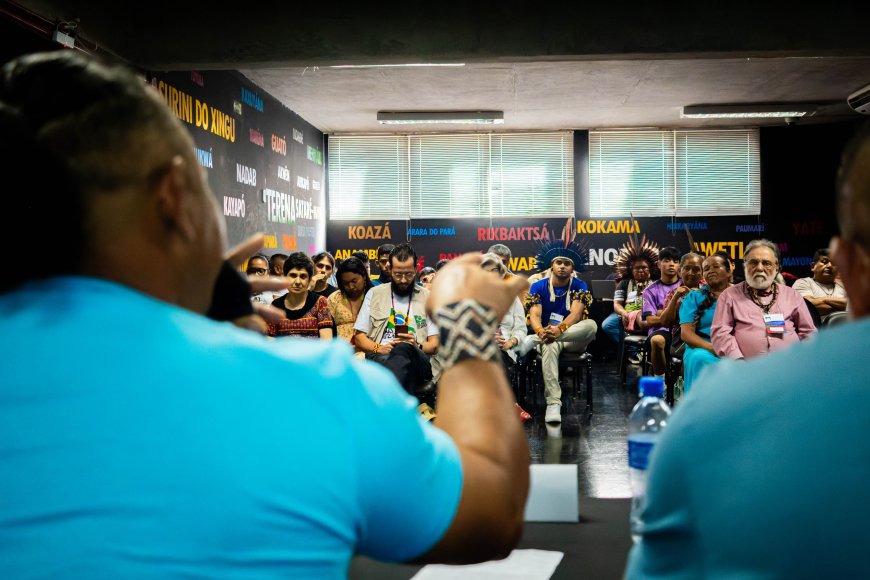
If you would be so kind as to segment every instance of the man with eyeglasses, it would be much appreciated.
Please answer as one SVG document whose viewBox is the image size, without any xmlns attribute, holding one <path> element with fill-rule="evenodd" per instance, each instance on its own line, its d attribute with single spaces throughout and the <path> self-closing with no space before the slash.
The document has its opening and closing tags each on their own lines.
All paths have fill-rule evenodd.
<svg viewBox="0 0 870 580">
<path fill-rule="evenodd" d="M 269 274 L 269 261 L 264 255 L 256 254 L 249 259 L 246 271 L 247 276 L 252 276 L 266 278 Z M 251 301 L 263 304 L 271 304 L 274 299 L 280 294 L 270 290 L 257 293 L 251 296 Z"/>
<path fill-rule="evenodd" d="M 406 391 L 416 396 L 419 389 L 432 379 L 430 357 L 436 353 L 439 345 L 438 328 L 427 316 L 424 306 L 430 291 L 415 284 L 417 255 L 410 243 L 401 243 L 390 250 L 389 261 L 390 282 L 375 287 L 367 293 L 354 325 L 354 344 L 366 353 L 366 358 L 382 364 L 391 370 Z"/>
<path fill-rule="evenodd" d="M 779 268 L 778 248 L 771 241 L 764 239 L 756 239 L 747 244 L 744 254 L 744 265 L 745 281 L 727 288 L 719 297 L 711 330 L 711 341 L 718 357 L 737 359 L 751 358 L 785 348 L 813 334 L 816 329 L 803 297 L 793 289 L 775 281 Z"/>
</svg>

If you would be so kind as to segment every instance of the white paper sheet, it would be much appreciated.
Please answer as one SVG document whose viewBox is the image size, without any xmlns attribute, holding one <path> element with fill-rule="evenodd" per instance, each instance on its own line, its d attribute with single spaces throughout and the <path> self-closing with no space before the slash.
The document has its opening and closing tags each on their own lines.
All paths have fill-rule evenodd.
<svg viewBox="0 0 870 580">
<path fill-rule="evenodd" d="M 505 560 L 486 562 L 479 564 L 458 566 L 446 565 L 428 565 L 422 568 L 411 580 L 549 580 L 563 557 L 563 552 L 530 549 L 514 550 Z"/>
</svg>

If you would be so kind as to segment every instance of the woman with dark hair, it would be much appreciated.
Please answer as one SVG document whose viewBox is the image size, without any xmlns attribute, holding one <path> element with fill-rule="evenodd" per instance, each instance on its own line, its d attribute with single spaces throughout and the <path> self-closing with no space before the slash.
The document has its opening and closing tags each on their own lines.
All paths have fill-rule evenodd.
<svg viewBox="0 0 870 580">
<path fill-rule="evenodd" d="M 310 281 L 314 268 L 311 258 L 301 251 L 288 255 L 283 267 L 288 286 L 288 292 L 274 301 L 271 305 L 285 312 L 286 318 L 269 324 L 269 335 L 278 337 L 293 336 L 329 340 L 333 338 L 333 321 L 327 306 L 327 299 L 309 290 Z"/>
<path fill-rule="evenodd" d="M 335 259 L 330 252 L 324 251 L 313 256 L 314 270 L 310 281 L 309 290 L 323 297 L 328 298 L 332 293 L 336 292 L 337 288 L 328 283 L 335 270 Z"/>
<path fill-rule="evenodd" d="M 328 308 L 336 327 L 338 337 L 353 344 L 353 327 L 365 296 L 368 291 L 373 285 L 364 264 L 357 257 L 349 257 L 341 262 L 336 274 L 338 287 L 336 292 L 332 293 L 327 300 Z"/>
<path fill-rule="evenodd" d="M 684 392 L 688 393 L 696 378 L 705 367 L 718 361 L 710 339 L 710 332 L 718 296 L 731 285 L 731 270 L 729 261 L 721 255 L 715 254 L 706 258 L 703 262 L 703 276 L 706 283 L 697 290 L 693 290 L 686 295 L 680 307 L 679 316 L 681 340 L 687 345 L 683 357 Z"/>
</svg>

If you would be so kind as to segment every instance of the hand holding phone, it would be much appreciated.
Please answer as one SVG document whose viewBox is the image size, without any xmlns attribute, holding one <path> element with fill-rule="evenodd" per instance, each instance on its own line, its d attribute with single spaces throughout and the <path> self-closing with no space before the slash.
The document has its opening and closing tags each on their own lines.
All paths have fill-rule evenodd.
<svg viewBox="0 0 870 580">
<path fill-rule="evenodd" d="M 409 330 L 407 324 L 399 324 L 401 325 L 396 325 L 395 330 L 396 334 L 407 334 Z"/>
</svg>

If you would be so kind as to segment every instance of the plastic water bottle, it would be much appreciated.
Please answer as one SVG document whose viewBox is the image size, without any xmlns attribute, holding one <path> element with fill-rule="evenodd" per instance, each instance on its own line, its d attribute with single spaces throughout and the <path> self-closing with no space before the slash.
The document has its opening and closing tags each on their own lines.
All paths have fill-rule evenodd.
<svg viewBox="0 0 870 580">
<path fill-rule="evenodd" d="M 667 424 L 671 410 L 663 398 L 665 385 L 661 377 L 645 377 L 640 378 L 639 385 L 641 399 L 634 407 L 629 417 L 628 440 L 629 475 L 632 492 L 630 519 L 630 526 L 633 542 L 639 540 L 643 524 L 641 517 L 644 505 L 646 492 L 648 461 L 653 448 Z"/>
</svg>

